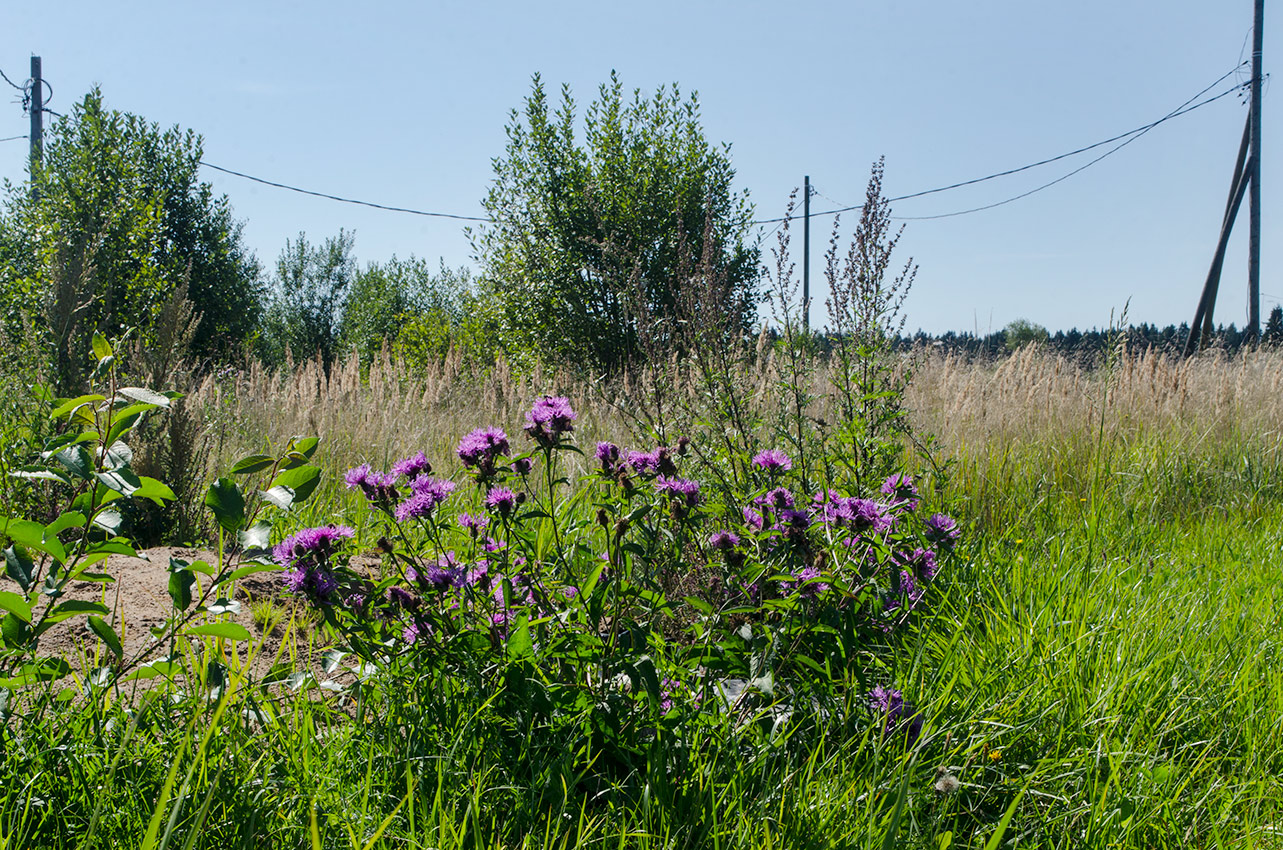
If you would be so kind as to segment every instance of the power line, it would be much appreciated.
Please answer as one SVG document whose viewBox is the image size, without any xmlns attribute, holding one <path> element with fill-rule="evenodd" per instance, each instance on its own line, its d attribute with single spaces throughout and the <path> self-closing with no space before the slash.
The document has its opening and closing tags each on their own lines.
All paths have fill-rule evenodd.
<svg viewBox="0 0 1283 850">
<path fill-rule="evenodd" d="M 17 90 L 26 93 L 26 86 L 21 86 L 15 83 L 0 69 L 0 77 L 3 77 L 4 81 Z"/>
<path fill-rule="evenodd" d="M 29 137 L 26 135 L 19 135 L 17 136 L 13 136 L 0 139 L 0 142 L 4 142 L 16 140 L 24 140 Z"/>
<path fill-rule="evenodd" d="M 1185 109 L 1189 104 L 1238 71 L 1240 65 L 1220 77 L 1166 116 L 1148 124 L 1063 154 L 1018 167 L 976 178 L 888 199 L 891 203 L 908 200 L 972 185 L 1015 174 L 1075 156 L 1129 137 L 1138 137 L 1163 123 L 1221 98 L 1242 88 L 1240 84 L 1214 97 Z M 862 209 L 863 205 L 859 204 L 818 212 L 812 212 L 812 216 L 830 215 Z M 772 223 L 780 219 L 774 218 L 752 222 L 758 224 Z M 1071 176 L 1083 169 L 1078 169 L 1065 177 Z"/>
<path fill-rule="evenodd" d="M 261 178 L 215 165 L 202 160 L 201 165 L 214 170 L 270 186 L 312 196 L 389 211 L 400 212 L 417 215 L 466 221 L 489 222 L 488 218 L 425 211 L 409 208 L 399 207 L 342 197 L 326 193 L 309 190 Z"/>
</svg>

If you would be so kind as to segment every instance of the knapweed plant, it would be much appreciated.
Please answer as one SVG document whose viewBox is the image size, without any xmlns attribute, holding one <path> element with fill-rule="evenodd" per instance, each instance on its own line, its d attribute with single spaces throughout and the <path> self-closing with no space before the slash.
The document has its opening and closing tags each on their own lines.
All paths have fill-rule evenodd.
<svg viewBox="0 0 1283 850">
<path fill-rule="evenodd" d="M 512 735 L 554 732 L 549 741 L 568 741 L 630 761 L 664 730 L 680 739 L 688 724 L 731 722 L 733 728 L 759 728 L 770 736 L 791 720 L 872 717 L 883 733 L 922 726 L 878 668 L 897 632 L 918 612 L 958 534 L 955 522 L 940 513 L 924 517 L 919 493 L 908 475 L 893 475 L 874 493 L 801 490 L 788 454 L 772 448 L 746 460 L 754 485 L 734 506 L 715 500 L 686 471 L 690 442 L 630 449 L 603 442 L 596 445 L 594 471 L 578 480 L 568 479 L 566 456 L 582 452 L 574 442 L 575 413 L 565 397 L 544 397 L 535 401 L 518 438 L 493 425 L 462 435 L 453 460 L 406 457 L 384 472 L 362 464 L 346 473 L 346 486 L 362 494 L 367 515 L 299 530 L 273 549 L 286 589 L 315 606 L 325 624 L 361 662 L 362 677 L 353 686 L 365 711 L 383 676 L 407 682 L 435 699 L 468 696 Z M 356 558 L 356 528 L 377 545 L 378 559 Z"/>
</svg>

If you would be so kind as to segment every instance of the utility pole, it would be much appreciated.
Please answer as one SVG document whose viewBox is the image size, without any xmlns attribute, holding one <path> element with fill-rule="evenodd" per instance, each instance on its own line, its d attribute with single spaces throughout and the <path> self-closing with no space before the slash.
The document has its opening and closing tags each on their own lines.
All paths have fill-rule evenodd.
<svg viewBox="0 0 1283 850">
<path fill-rule="evenodd" d="M 41 57 L 32 55 L 30 62 L 31 83 L 29 108 L 30 122 L 30 167 L 33 187 L 35 183 L 35 176 L 42 162 L 43 128 L 43 86 Z"/>
<path fill-rule="evenodd" d="M 804 329 L 809 335 L 810 294 L 809 279 L 810 257 L 809 253 L 810 235 L 810 208 L 811 186 L 808 174 L 804 179 L 804 221 L 803 274 L 803 323 Z"/>
<path fill-rule="evenodd" d="M 1249 205 L 1248 336 L 1250 342 L 1260 341 L 1260 212 L 1261 198 L 1260 177 L 1261 173 L 1262 99 L 1262 57 L 1264 0 L 1255 0 L 1252 64 L 1251 97 L 1251 125 L 1252 129 L 1250 161 L 1251 165 Z"/>
</svg>

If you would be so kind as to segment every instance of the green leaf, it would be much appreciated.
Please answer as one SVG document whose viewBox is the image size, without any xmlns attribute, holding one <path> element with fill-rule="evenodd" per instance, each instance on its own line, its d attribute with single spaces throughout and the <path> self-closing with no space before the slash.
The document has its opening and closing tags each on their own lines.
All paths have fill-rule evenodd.
<svg viewBox="0 0 1283 850">
<path fill-rule="evenodd" d="M 30 624 L 32 616 L 31 607 L 25 597 L 10 591 L 0 591 L 0 609 L 11 612 L 25 623 Z"/>
<path fill-rule="evenodd" d="M 118 469 L 124 467 L 128 467 L 132 464 L 134 457 L 132 450 L 128 445 L 118 440 L 111 443 L 104 457 L 104 464 L 107 469 Z"/>
<path fill-rule="evenodd" d="M 271 467 L 275 462 L 273 458 L 267 455 L 261 454 L 255 454 L 243 458 L 235 463 L 231 470 L 231 474 L 251 474 Z"/>
<path fill-rule="evenodd" d="M 291 488 L 283 486 L 277 486 L 264 491 L 260 491 L 262 498 L 269 503 L 283 510 L 289 510 L 294 502 L 294 492 Z"/>
<path fill-rule="evenodd" d="M 269 523 L 260 521 L 244 531 L 238 533 L 238 541 L 245 556 L 253 557 L 270 551 L 270 537 L 271 527 Z"/>
<path fill-rule="evenodd" d="M 141 485 L 141 479 L 126 467 L 111 471 L 102 473 L 95 473 L 94 477 L 106 487 L 127 497 L 132 495 Z"/>
<path fill-rule="evenodd" d="M 114 353 L 111 345 L 104 335 L 99 331 L 95 330 L 91 342 L 92 351 L 95 357 L 100 361 L 113 357 Z"/>
<path fill-rule="evenodd" d="M 229 478 L 223 477 L 211 485 L 205 499 L 206 506 L 210 508 L 222 527 L 229 532 L 235 533 L 245 524 L 245 504 L 244 497 L 236 483 Z"/>
<path fill-rule="evenodd" d="M 49 537 L 53 537 L 68 529 L 83 527 L 86 522 L 86 518 L 83 513 L 76 511 L 68 511 L 63 513 L 53 522 L 46 526 L 45 535 Z"/>
<path fill-rule="evenodd" d="M 110 613 L 110 609 L 102 603 L 79 600 L 69 600 L 58 605 L 42 618 L 38 628 L 39 632 L 43 633 L 49 626 L 78 615 L 87 614 L 105 615 Z"/>
<path fill-rule="evenodd" d="M 86 481 L 90 480 L 94 472 L 92 459 L 87 449 L 80 443 L 61 450 L 54 455 L 54 459 L 76 477 Z"/>
<path fill-rule="evenodd" d="M 711 605 L 706 601 L 693 596 L 687 596 L 683 599 L 688 605 L 705 615 L 713 615 L 713 609 Z"/>
<path fill-rule="evenodd" d="M 6 521 L 0 520 L 0 534 L 8 537 L 13 541 L 28 548 L 47 553 L 61 562 L 66 562 L 66 550 L 55 534 L 49 535 L 45 526 L 29 520 L 12 519 Z"/>
<path fill-rule="evenodd" d="M 4 550 L 4 570 L 24 591 L 31 590 L 31 580 L 36 571 L 36 564 L 27 553 L 27 548 L 19 544 L 15 544 Z"/>
<path fill-rule="evenodd" d="M 30 637 L 30 630 L 25 622 L 13 612 L 8 612 L 0 622 L 0 635 L 3 639 L 4 645 L 8 647 L 19 647 L 27 643 Z"/>
<path fill-rule="evenodd" d="M 0 680 L 0 687 L 22 687 L 36 682 L 51 681 L 64 677 L 71 672 L 71 667 L 66 661 L 60 658 L 41 658 L 20 666 L 12 678 Z"/>
<path fill-rule="evenodd" d="M 184 611 L 192 604 L 192 589 L 195 583 L 195 574 L 189 569 L 181 569 L 171 573 L 168 582 L 168 591 L 177 609 Z"/>
<path fill-rule="evenodd" d="M 114 508 L 108 508 L 98 512 L 93 518 L 93 524 L 112 534 L 116 534 L 123 523 L 123 516 L 120 511 Z"/>
<path fill-rule="evenodd" d="M 66 474 L 59 471 L 37 467 L 25 467 L 8 473 L 11 477 L 29 480 L 45 480 L 58 481 L 67 485 L 71 485 L 71 480 Z"/>
<path fill-rule="evenodd" d="M 156 479 L 145 476 L 139 476 L 140 484 L 133 494 L 133 498 L 145 498 L 149 499 L 159 506 L 163 506 L 163 501 L 172 501 L 176 499 L 176 495 L 169 486 Z"/>
<path fill-rule="evenodd" d="M 118 389 L 117 394 L 136 401 L 162 408 L 169 408 L 171 401 L 169 397 L 149 389 L 137 387 L 126 387 Z"/>
<path fill-rule="evenodd" d="M 307 499 L 319 483 L 321 471 L 317 466 L 306 465 L 282 471 L 270 482 L 269 489 L 280 487 L 287 487 L 293 491 L 293 503 L 301 503 Z"/>
<path fill-rule="evenodd" d="M 185 634 L 193 636 L 206 636 L 245 641 L 251 639 L 251 634 L 244 626 L 230 622 L 218 622 L 200 625 L 187 630 Z"/>
<path fill-rule="evenodd" d="M 239 568 L 231 573 L 224 581 L 224 583 L 238 580 L 249 575 L 261 572 L 280 569 L 280 567 L 274 564 L 269 565 L 263 564 L 254 564 Z"/>
<path fill-rule="evenodd" d="M 123 657 L 123 648 L 119 637 L 111 626 L 99 617 L 90 615 L 89 624 L 91 629 L 107 646 L 117 658 Z"/>
<path fill-rule="evenodd" d="M 57 419 L 65 418 L 78 408 L 85 405 L 90 405 L 105 400 L 105 396 L 98 394 L 89 394 L 80 396 L 76 398 L 60 402 L 50 413 L 50 418 Z"/>
<path fill-rule="evenodd" d="M 110 540 L 97 542 L 90 545 L 86 551 L 86 555 L 103 554 L 107 555 L 114 554 L 137 558 L 141 557 L 140 553 L 126 540 L 122 538 L 117 538 Z"/>
<path fill-rule="evenodd" d="M 115 412 L 104 443 L 108 445 L 113 445 L 136 426 L 143 412 L 155 409 L 155 405 L 132 405 Z"/>
</svg>

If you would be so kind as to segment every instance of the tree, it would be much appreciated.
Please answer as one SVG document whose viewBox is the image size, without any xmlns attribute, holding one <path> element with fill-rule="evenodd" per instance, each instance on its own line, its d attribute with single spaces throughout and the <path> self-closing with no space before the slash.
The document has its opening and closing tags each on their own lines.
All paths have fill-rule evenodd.
<svg viewBox="0 0 1283 850">
<path fill-rule="evenodd" d="M 697 265 L 726 282 L 724 302 L 701 304 L 700 309 L 729 313 L 746 332 L 755 318 L 759 251 L 745 244 L 752 212 L 746 193 L 734 193 L 729 145 L 713 146 L 705 139 L 696 95 L 683 99 L 677 86 L 661 87 L 651 99 L 636 91 L 628 102 L 614 72 L 584 116 L 584 146 L 576 143 L 576 106 L 568 87 L 563 87 L 560 108 L 553 115 L 541 79 L 537 74 L 521 115 L 515 109 L 506 128 L 508 141 L 504 156 L 494 159 L 495 179 L 483 203 L 491 221 L 473 234 L 473 246 L 498 305 L 500 343 L 518 360 L 537 356 L 610 368 L 624 364 L 639 353 L 640 336 L 677 317 Z"/>
<path fill-rule="evenodd" d="M 1047 342 L 1049 338 L 1049 332 L 1045 327 L 1023 318 L 1018 318 L 1009 323 L 1004 330 L 1006 344 L 1009 350 L 1014 351 L 1030 344 L 1039 344 Z"/>
<path fill-rule="evenodd" d="M 260 340 L 260 354 L 270 363 L 282 363 L 287 348 L 295 357 L 320 357 L 327 376 L 339 352 L 340 322 L 357 269 L 352 253 L 354 234 L 341 229 L 338 235 L 314 246 L 309 244 L 305 233 L 300 233 L 296 242 L 288 240 L 277 261 L 277 270 Z"/>
<path fill-rule="evenodd" d="M 169 301 L 182 291 L 199 321 L 192 343 L 193 353 L 204 358 L 223 358 L 236 353 L 257 324 L 262 292 L 259 263 L 242 243 L 240 224 L 233 220 L 226 196 L 215 197 L 209 184 L 198 180 L 203 143 L 197 134 L 174 127 L 165 131 L 137 116 L 106 109 L 100 90 L 94 89 L 49 131 L 42 164 L 33 170 L 24 186 L 7 185 L 0 249 L 0 263 L 5 269 L 4 305 L 11 323 L 22 307 L 38 315 L 59 355 L 61 379 L 75 383 L 83 369 L 74 362 L 88 347 L 86 341 L 95 328 L 111 336 L 133 325 L 146 338 Z"/>
<path fill-rule="evenodd" d="M 1273 345 L 1283 344 L 1283 306 L 1276 305 L 1271 311 L 1268 317 L 1263 334 L 1262 338 L 1265 343 Z"/>
<path fill-rule="evenodd" d="M 465 313 L 473 307 L 471 275 L 467 269 L 451 270 L 442 263 L 437 273 L 433 273 L 426 261 L 413 257 L 403 261 L 394 257 L 384 264 L 373 263 L 356 275 L 340 321 L 339 348 L 344 353 L 358 351 L 362 365 L 367 365 L 384 345 L 395 343 L 407 327 L 429 317 L 443 329 L 446 347 L 450 344 L 451 329 L 459 325 Z"/>
</svg>

